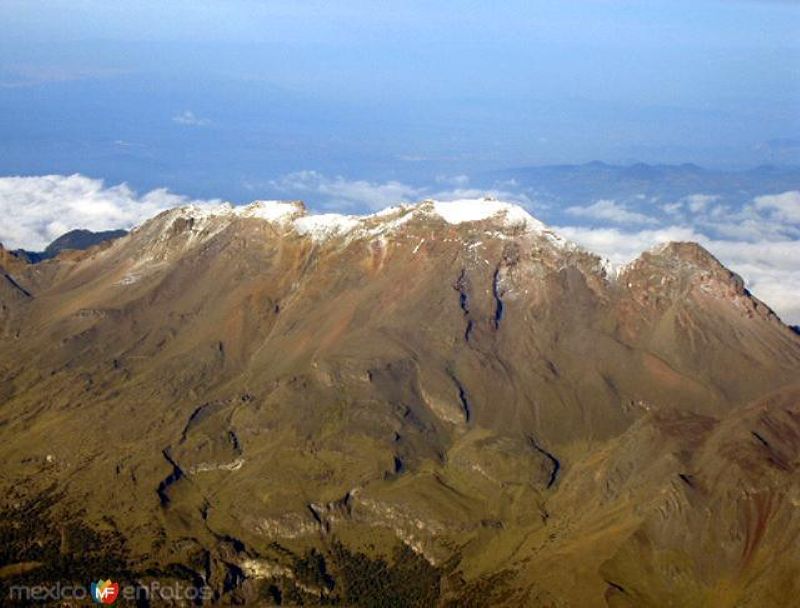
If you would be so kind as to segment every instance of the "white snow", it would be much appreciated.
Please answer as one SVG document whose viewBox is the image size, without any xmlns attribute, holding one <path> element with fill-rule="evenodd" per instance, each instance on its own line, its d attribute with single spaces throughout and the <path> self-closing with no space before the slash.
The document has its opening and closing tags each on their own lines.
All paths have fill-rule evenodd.
<svg viewBox="0 0 800 608">
<path fill-rule="evenodd" d="M 269 201 L 256 201 L 246 206 L 234 208 L 236 214 L 242 217 L 254 217 L 270 221 L 278 221 L 290 218 L 295 215 L 302 215 L 305 211 L 303 204 L 296 201 L 289 202 L 285 201 L 267 200 Z"/>
<path fill-rule="evenodd" d="M 234 215 L 234 208 L 230 203 L 226 203 L 193 204 L 184 206 L 177 209 L 176 217 L 192 218 L 202 220 L 217 216 Z"/>
<path fill-rule="evenodd" d="M 181 215 L 198 219 L 206 219 L 214 217 L 251 217 L 263 219 L 269 221 L 276 221 L 304 213 L 305 209 L 302 203 L 298 201 L 261 200 L 242 206 L 234 206 L 229 202 L 200 205 L 188 205 L 180 208 Z"/>
<path fill-rule="evenodd" d="M 372 215 L 361 218 L 366 222 L 373 220 L 380 220 L 379 224 L 368 231 L 369 236 L 383 235 L 394 231 L 401 226 L 413 219 L 414 215 L 413 210 L 401 209 L 394 212 L 400 214 L 392 219 L 383 219 L 394 214 L 387 214 L 382 211 Z"/>
<path fill-rule="evenodd" d="M 486 233 L 487 237 L 508 239 L 511 235 L 504 228 L 522 229 L 526 232 L 539 234 L 555 245 L 564 247 L 568 243 L 518 205 L 488 198 L 462 199 L 445 201 L 428 200 L 418 204 L 402 204 L 388 207 L 370 215 L 346 215 L 333 213 L 313 214 L 307 212 L 301 201 L 259 200 L 244 206 L 234 206 L 229 203 L 218 203 L 189 205 L 176 209 L 174 217 L 192 218 L 198 220 L 191 233 L 203 234 L 205 238 L 222 229 L 225 224 L 207 223 L 213 218 L 255 218 L 270 222 L 278 222 L 293 228 L 298 234 L 308 236 L 316 241 L 323 241 L 334 237 L 363 238 L 381 237 L 397 231 L 400 227 L 416 218 L 438 217 L 450 224 L 456 225 L 492 219 L 496 222 Z"/>
<path fill-rule="evenodd" d="M 618 277 L 623 266 L 619 264 L 612 262 L 609 258 L 603 257 L 599 257 L 599 263 L 600 269 L 604 271 L 606 276 L 610 280 L 616 280 Z"/>
<path fill-rule="evenodd" d="M 447 201 L 429 200 L 417 205 L 400 205 L 388 207 L 371 215 L 356 216 L 331 213 L 314 215 L 307 213 L 302 202 L 270 200 L 256 201 L 244 206 L 234 206 L 228 202 L 203 205 L 188 205 L 180 208 L 179 213 L 185 217 L 204 219 L 217 216 L 228 217 L 252 217 L 272 221 L 284 220 L 296 216 L 295 222 L 302 230 L 310 232 L 319 229 L 325 231 L 351 229 L 363 222 L 377 221 L 390 224 L 394 227 L 404 224 L 420 212 L 432 208 L 433 212 L 450 224 L 457 224 L 480 221 L 495 217 L 503 219 L 507 226 L 524 226 L 530 230 L 545 231 L 547 227 L 518 205 L 489 198 L 477 199 L 463 199 Z"/>
<path fill-rule="evenodd" d="M 348 216 L 340 214 L 321 214 L 317 215 L 308 215 L 300 217 L 294 220 L 293 224 L 298 233 L 302 235 L 307 235 L 316 240 L 324 240 L 333 236 L 344 234 L 354 229 L 361 223 L 359 219 L 353 216 Z"/>
<path fill-rule="evenodd" d="M 545 225 L 519 206 L 489 198 L 482 199 L 462 199 L 450 201 L 432 201 L 434 212 L 447 222 L 451 224 L 457 224 L 480 221 L 499 216 L 503 217 L 507 225 L 512 226 L 520 225 L 532 231 L 540 231 L 545 229 Z"/>
</svg>

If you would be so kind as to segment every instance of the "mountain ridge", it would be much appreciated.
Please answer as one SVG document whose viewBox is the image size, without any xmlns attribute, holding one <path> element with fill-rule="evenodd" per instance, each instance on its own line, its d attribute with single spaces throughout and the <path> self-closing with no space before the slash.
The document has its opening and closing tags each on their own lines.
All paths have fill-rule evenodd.
<svg viewBox="0 0 800 608">
<path fill-rule="evenodd" d="M 24 249 L 17 249 L 12 251 L 13 255 L 30 263 L 38 263 L 55 257 L 64 251 L 81 251 L 121 237 L 127 234 L 127 230 L 119 229 L 100 231 L 93 231 L 85 229 L 75 229 L 67 232 L 55 239 L 42 251 L 32 251 Z"/>
</svg>

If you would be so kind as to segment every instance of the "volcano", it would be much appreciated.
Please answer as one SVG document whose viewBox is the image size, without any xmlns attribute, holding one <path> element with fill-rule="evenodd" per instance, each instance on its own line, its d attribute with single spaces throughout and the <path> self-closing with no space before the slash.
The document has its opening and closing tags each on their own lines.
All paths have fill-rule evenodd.
<svg viewBox="0 0 800 608">
<path fill-rule="evenodd" d="M 399 205 L 370 216 L 313 215 L 295 201 L 175 208 L 156 216 L 120 238 L 34 264 L 0 250 L 0 440 L 3 552 L 0 585 L 107 577 L 132 585 L 176 581 L 209 589 L 218 604 L 401 606 L 789 606 L 800 588 L 800 336 L 746 290 L 742 280 L 696 243 L 665 243 L 621 268 L 571 243 L 515 205 L 487 199 Z"/>
</svg>

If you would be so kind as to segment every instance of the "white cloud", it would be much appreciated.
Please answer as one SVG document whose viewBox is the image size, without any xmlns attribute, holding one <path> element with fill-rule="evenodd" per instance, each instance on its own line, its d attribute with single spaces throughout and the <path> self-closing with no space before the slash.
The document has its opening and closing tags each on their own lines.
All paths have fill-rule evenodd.
<svg viewBox="0 0 800 608">
<path fill-rule="evenodd" d="M 57 175 L 30 177 L 0 177 L 0 240 L 7 249 L 24 248 L 31 250 L 40 250 L 57 237 L 72 229 L 83 228 L 96 231 L 123 228 L 131 228 L 167 208 L 192 203 L 200 203 L 206 201 L 193 201 L 186 197 L 174 194 L 165 189 L 157 189 L 140 196 L 125 184 L 106 187 L 103 181 L 76 174 L 71 176 Z"/>
<path fill-rule="evenodd" d="M 529 209 L 529 211 L 538 205 L 527 195 L 498 188 L 481 189 L 477 188 L 455 188 L 455 189 L 429 193 L 425 194 L 424 198 L 429 198 L 442 201 L 446 201 L 468 199 L 474 199 L 488 197 L 520 205 Z"/>
<path fill-rule="evenodd" d="M 721 198 L 717 195 L 699 194 L 692 194 L 685 198 L 689 208 L 694 213 L 698 213 L 706 210 L 707 206 L 711 203 L 715 202 Z"/>
<path fill-rule="evenodd" d="M 615 228 L 597 228 L 574 226 L 561 226 L 554 228 L 558 233 L 591 251 L 608 258 L 615 263 L 622 264 L 633 260 L 643 251 L 655 245 L 672 241 L 696 241 L 703 237 L 690 227 L 671 226 L 663 228 L 635 231 L 626 231 Z"/>
<path fill-rule="evenodd" d="M 631 211 L 624 205 L 612 200 L 600 200 L 588 206 L 574 206 L 570 207 L 565 210 L 567 214 L 578 217 L 583 217 L 607 221 L 618 224 L 656 224 L 658 220 L 641 213 Z"/>
<path fill-rule="evenodd" d="M 705 208 L 690 218 L 692 223 L 710 233 L 723 238 L 744 240 L 749 242 L 792 240 L 800 238 L 800 191 L 790 191 L 780 194 L 760 196 L 755 198 L 752 203 L 738 209 L 724 204 L 716 204 L 710 208 Z"/>
<path fill-rule="evenodd" d="M 312 170 L 306 170 L 288 174 L 265 184 L 293 197 L 313 196 L 317 205 L 326 209 L 379 210 L 398 203 L 417 202 L 426 199 L 433 199 L 445 201 L 460 199 L 490 197 L 522 205 L 530 208 L 534 206 L 534 202 L 524 194 L 502 188 L 494 188 L 482 189 L 465 187 L 469 180 L 468 176 L 462 175 L 436 179 L 443 186 L 453 186 L 452 188 L 439 190 L 412 186 L 398 181 L 374 182 L 363 180 L 349 180 L 341 176 L 330 177 Z M 256 190 L 259 184 L 247 184 L 248 188 Z"/>
<path fill-rule="evenodd" d="M 173 117 L 172 119 L 175 123 L 186 126 L 207 126 L 212 123 L 209 119 L 197 116 L 195 113 L 189 110 L 185 110 L 185 111 Z"/>
<path fill-rule="evenodd" d="M 755 208 L 760 211 L 767 211 L 773 220 L 800 224 L 800 191 L 790 191 L 781 194 L 760 196 L 754 199 Z"/>
<path fill-rule="evenodd" d="M 308 170 L 291 173 L 271 182 L 271 186 L 283 192 L 301 196 L 309 194 L 322 196 L 324 207 L 353 208 L 364 206 L 373 210 L 381 209 L 397 203 L 414 201 L 423 198 L 422 190 L 396 181 L 377 183 L 364 180 L 348 180 L 340 176 L 331 178 L 317 172 Z"/>
</svg>

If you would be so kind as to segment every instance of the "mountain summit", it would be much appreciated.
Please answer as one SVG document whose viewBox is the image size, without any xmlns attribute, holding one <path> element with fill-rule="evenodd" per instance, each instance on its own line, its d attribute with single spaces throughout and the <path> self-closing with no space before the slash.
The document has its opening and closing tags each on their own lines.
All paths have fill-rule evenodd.
<svg viewBox="0 0 800 608">
<path fill-rule="evenodd" d="M 373 598 L 394 598 L 396 605 L 621 606 L 702 605 L 761 606 L 795 594 L 798 568 L 800 428 L 800 337 L 746 291 L 740 278 L 695 243 L 666 243 L 620 269 L 562 238 L 519 207 L 492 199 L 399 205 L 369 216 L 310 215 L 301 202 L 262 201 L 246 206 L 181 207 L 164 212 L 111 243 L 32 265 L 2 252 L 0 297 L 0 456 L 4 460 L 4 531 L 19 574 L 2 582 L 61 576 L 81 559 L 111 565 L 133 581 L 180 579 L 212 588 L 219 602 L 374 605 Z"/>
</svg>

